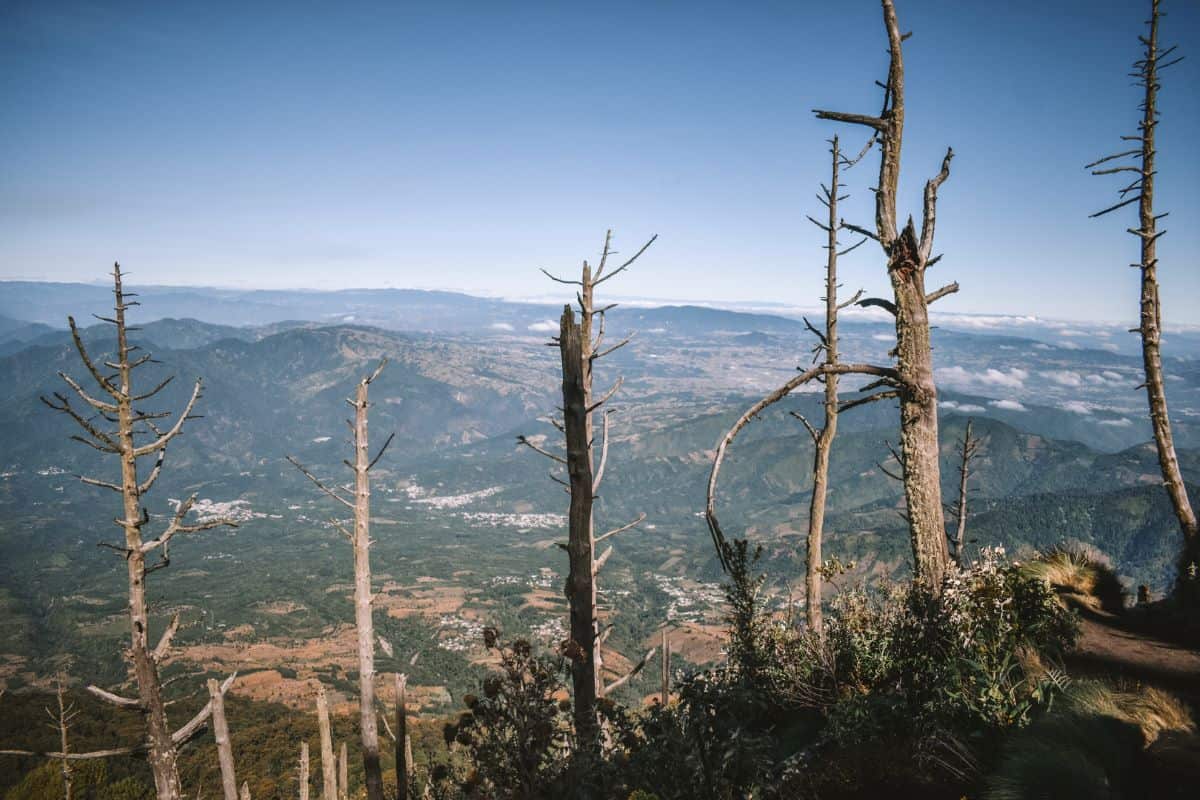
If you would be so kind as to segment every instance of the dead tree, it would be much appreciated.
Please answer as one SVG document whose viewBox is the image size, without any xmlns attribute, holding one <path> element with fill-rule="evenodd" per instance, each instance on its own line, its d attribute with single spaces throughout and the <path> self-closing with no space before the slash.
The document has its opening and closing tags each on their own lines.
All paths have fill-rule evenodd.
<svg viewBox="0 0 1200 800">
<path fill-rule="evenodd" d="M 207 686 L 212 706 L 212 713 L 214 737 L 217 748 L 224 800 L 238 800 L 238 793 L 232 749 L 227 722 L 225 717 L 223 696 L 218 683 L 215 679 L 208 679 Z"/>
<path fill-rule="evenodd" d="M 346 741 L 341 741 L 338 756 L 338 800 L 347 800 L 349 796 L 348 787 L 348 753 Z"/>
<path fill-rule="evenodd" d="M 1183 57 L 1171 57 L 1176 48 L 1159 49 L 1160 0 L 1152 0 L 1148 36 L 1138 36 L 1144 47 L 1142 58 L 1134 63 L 1131 75 L 1144 90 L 1137 135 L 1121 136 L 1122 141 L 1134 143 L 1135 147 L 1104 157 L 1086 166 L 1094 175 L 1133 174 L 1133 180 L 1121 189 L 1119 202 L 1090 216 L 1100 217 L 1136 202 L 1139 206 L 1138 227 L 1127 229 L 1140 241 L 1140 261 L 1130 266 L 1141 270 L 1140 326 L 1133 330 L 1141 336 L 1145 380 L 1141 387 L 1146 390 L 1153 433 L 1164 483 L 1184 539 L 1177 580 L 1182 595 L 1194 601 L 1200 599 L 1200 589 L 1190 574 L 1200 559 L 1200 526 L 1189 498 L 1176 454 L 1168 412 L 1161 352 L 1161 307 L 1157 274 L 1158 261 L 1156 250 L 1157 240 L 1167 232 L 1158 230 L 1158 221 L 1168 214 L 1154 214 L 1154 182 L 1156 171 L 1155 133 L 1159 120 L 1157 101 L 1160 72 L 1179 62 Z M 1132 157 L 1134 165 L 1122 165 L 1119 161 Z"/>
<path fill-rule="evenodd" d="M 550 423 L 565 436 L 565 454 L 553 453 L 522 435 L 517 441 L 566 469 L 568 481 L 551 473 L 551 477 L 569 491 L 568 542 L 559 545 L 568 552 L 569 573 L 565 589 L 570 615 L 569 638 L 562 648 L 572 664 L 573 710 L 576 734 L 585 748 L 599 747 L 599 727 L 596 712 L 597 699 L 623 685 L 643 668 L 655 651 L 651 649 L 629 672 L 606 686 L 603 679 L 602 643 L 613 626 L 601 631 L 597 606 L 597 575 L 613 552 L 611 544 L 598 558 L 595 553 L 596 545 L 643 522 L 645 515 L 596 537 L 594 532 L 593 503 L 604 476 L 611 437 L 611 411 L 604 407 L 622 385 L 621 377 L 599 400 L 593 396 L 593 369 L 595 362 L 629 343 L 628 337 L 610 346 L 604 346 L 606 313 L 615 307 L 616 303 L 597 308 L 594 302 L 594 288 L 629 268 L 658 237 L 652 237 L 630 258 L 607 273 L 609 258 L 617 254 L 611 248 L 611 231 L 607 231 L 600 261 L 594 273 L 585 260 L 580 280 L 567 280 L 542 271 L 555 282 L 577 286 L 578 321 L 570 305 L 564 306 L 558 338 L 552 343 L 560 349 L 562 373 L 563 420 L 549 419 Z M 601 410 L 602 438 L 598 463 L 594 460 L 595 440 L 592 414 Z"/>
<path fill-rule="evenodd" d="M 354 475 L 353 497 L 346 497 L 347 489 L 330 488 L 293 457 L 287 458 L 324 493 L 353 511 L 353 532 L 335 519 L 330 522 L 353 544 L 355 581 L 354 597 L 360 681 L 360 733 L 363 753 L 364 773 L 368 800 L 383 800 L 383 785 L 375 704 L 375 680 L 374 651 L 376 638 L 373 627 L 373 599 L 369 556 L 370 496 L 369 474 L 395 437 L 391 434 L 374 457 L 370 457 L 368 446 L 368 387 L 378 376 L 387 363 L 385 358 L 371 374 L 359 381 L 354 399 L 346 400 L 355 410 L 354 420 L 348 423 L 353 431 L 354 463 L 345 462 Z"/>
<path fill-rule="evenodd" d="M 408 800 L 408 783 L 411 767 L 411 760 L 409 756 L 409 740 L 407 726 L 407 676 L 402 674 L 395 674 L 396 712 L 395 753 L 397 783 L 397 800 Z"/>
<path fill-rule="evenodd" d="M 955 521 L 955 532 L 953 540 L 954 559 L 960 568 L 966 567 L 965 549 L 966 541 L 965 537 L 968 517 L 968 482 L 974 472 L 970 464 L 978 452 L 981 441 L 972 435 L 973 420 L 968 418 L 963 437 L 959 442 L 960 463 L 959 468 L 958 498 L 952 508 Z"/>
<path fill-rule="evenodd" d="M 337 766 L 334 753 L 330 724 L 327 694 L 323 684 L 319 684 L 316 703 L 321 754 L 323 789 L 322 800 L 337 800 L 338 789 L 337 774 Z"/>
<path fill-rule="evenodd" d="M 818 633 L 822 630 L 822 547 L 828 488 L 829 458 L 836 432 L 840 407 L 838 394 L 839 376 L 836 372 L 829 372 L 816 378 L 824 384 L 824 420 L 819 431 L 800 414 L 793 412 L 804 424 L 814 443 L 813 478 L 807 538 L 806 573 L 806 618 L 809 629 Z M 838 314 L 841 309 L 859 301 L 862 291 L 839 306 L 837 265 L 839 255 L 859 247 L 866 239 L 840 252 L 838 202 L 846 197 L 839 194 L 844 185 L 840 181 L 840 168 L 858 162 L 845 159 L 841 153 L 838 136 L 834 136 L 831 142 L 832 161 L 830 187 L 821 186 L 822 194 L 817 197 L 828 209 L 827 221 L 823 223 L 809 216 L 809 220 L 827 233 L 826 286 L 824 299 L 826 307 L 824 331 L 820 331 L 805 318 L 806 325 L 819 340 L 814 348 L 814 362 L 819 360 L 831 368 L 839 363 Z M 872 139 L 859 157 L 873 144 Z"/>
<path fill-rule="evenodd" d="M 661 645 L 662 651 L 661 655 L 660 694 L 660 700 L 663 708 L 669 703 L 671 679 L 671 648 L 668 630 L 664 626 L 661 636 Z"/>
<path fill-rule="evenodd" d="M 310 789 L 309 780 L 310 782 L 309 774 L 310 770 L 309 765 L 309 749 L 307 741 L 301 743 L 301 748 L 298 771 L 299 800 L 309 800 Z"/>
<path fill-rule="evenodd" d="M 880 171 L 876 193 L 875 233 L 848 223 L 844 227 L 877 240 L 887 258 L 887 269 L 893 291 L 893 300 L 869 298 L 859 304 L 882 307 L 894 316 L 897 340 L 896 351 L 898 379 L 888 393 L 899 397 L 901 422 L 900 445 L 903 456 L 906 505 L 916 578 L 937 592 L 949 559 L 941 494 L 936 386 L 934 380 L 928 308 L 933 301 L 959 290 L 956 282 L 930 292 L 926 289 L 926 270 L 942 257 L 932 256 L 938 188 L 948 179 L 953 151 L 948 149 L 938 174 L 925 184 L 922 222 L 919 238 L 911 216 L 903 229 L 898 229 L 896 202 L 905 116 L 902 42 L 910 34 L 902 34 L 892 0 L 882 0 L 883 16 L 889 42 L 890 63 L 881 113 L 877 116 L 817 110 L 817 118 L 866 126 L 880 143 Z"/>
<path fill-rule="evenodd" d="M 75 709 L 75 703 L 65 703 L 62 676 L 57 679 L 56 690 L 57 712 L 46 709 L 47 713 L 53 721 L 52 727 L 59 733 L 61 752 L 66 756 L 70 755 L 69 732 L 71 722 L 80 714 Z M 63 784 L 63 792 L 64 800 L 73 800 L 73 772 L 70 758 L 64 757 L 60 759 Z"/>
<path fill-rule="evenodd" d="M 138 709 L 145 718 L 147 738 L 143 745 L 91 754 L 77 754 L 71 758 L 106 757 L 120 751 L 146 752 L 160 800 L 177 800 L 182 796 L 177 764 L 178 749 L 203 729 L 213 706 L 211 700 L 193 720 L 174 732 L 169 725 L 159 672 L 180 622 L 176 614 L 154 647 L 150 646 L 146 588 L 146 576 L 169 565 L 169 544 L 175 536 L 223 526 L 237 527 L 232 520 L 217 518 L 186 521 L 197 499 L 195 494 L 180 502 L 169 522 L 156 537 L 147 539 L 143 533 L 152 518 L 141 502 L 160 476 L 169 443 L 180 435 L 201 396 L 202 381 L 197 379 L 185 407 L 170 424 L 159 424 L 171 413 L 145 411 L 143 402 L 155 396 L 172 381 L 173 375 L 144 393 L 134 387 L 135 370 L 152 361 L 150 354 L 129 343 L 128 334 L 136 329 L 126 324 L 126 311 L 140 304 L 123 290 L 121 266 L 114 264 L 114 317 L 96 317 L 116 329 L 116 350 L 112 361 L 95 361 L 87 350 L 73 318 L 67 318 L 77 352 L 100 392 L 94 393 L 64 373 L 58 374 L 86 408 L 76 406 L 66 393 L 40 398 L 50 408 L 68 416 L 81 428 L 81 434 L 70 437 L 120 461 L 120 483 L 80 476 L 83 483 L 121 494 L 124 516 L 114 521 L 124 532 L 124 544 L 101 543 L 121 556 L 127 566 L 131 644 L 126 653 L 132 664 L 139 697 L 125 698 L 91 685 L 88 689 L 94 695 L 121 708 Z M 153 456 L 155 463 L 144 479 L 139 475 L 139 459 Z M 232 677 L 219 687 L 222 695 L 231 683 Z M 157 561 L 147 564 L 150 555 L 157 555 Z"/>
</svg>

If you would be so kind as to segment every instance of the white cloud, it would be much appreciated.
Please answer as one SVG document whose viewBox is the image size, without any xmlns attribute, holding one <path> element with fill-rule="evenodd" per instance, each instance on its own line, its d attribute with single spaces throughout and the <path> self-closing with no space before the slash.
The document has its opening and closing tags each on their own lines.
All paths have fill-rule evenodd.
<svg viewBox="0 0 1200 800">
<path fill-rule="evenodd" d="M 492 330 L 505 331 L 514 331 L 514 326 L 508 323 L 502 322 L 496 322 L 489 326 Z"/>
<path fill-rule="evenodd" d="M 559 325 L 548 320 L 533 323 L 527 326 L 527 330 L 535 332 L 551 332 L 559 330 Z"/>
<path fill-rule="evenodd" d="M 1028 410 L 1023 404 L 1018 401 L 1005 399 L 1006 400 L 996 400 L 988 402 L 990 405 L 998 409 L 1024 412 Z"/>
<path fill-rule="evenodd" d="M 1059 335 L 1065 337 L 1084 337 L 1088 336 L 1088 333 L 1084 331 L 1071 329 L 1063 329 L 1058 332 Z"/>
<path fill-rule="evenodd" d="M 1091 413 L 1091 407 L 1089 404 L 1082 401 L 1069 401 L 1060 406 L 1064 410 L 1073 413 L 1082 414 L 1086 415 Z"/>
<path fill-rule="evenodd" d="M 982 372 L 971 372 L 959 366 L 935 369 L 935 376 L 939 382 L 954 386 L 965 387 L 976 385 L 1014 389 L 1024 389 L 1024 382 L 1029 376 L 1029 372 L 1019 368 L 1011 368 L 1007 371 L 990 368 Z"/>
<path fill-rule="evenodd" d="M 894 334 L 874 334 L 871 338 L 877 341 L 883 341 L 890 342 L 895 340 Z"/>
<path fill-rule="evenodd" d="M 1033 345 L 1033 349 L 1043 350 L 1047 350 L 1052 349 L 1050 345 L 1044 343 L 1038 342 Z"/>
<path fill-rule="evenodd" d="M 969 403 L 960 403 L 956 401 L 939 401 L 939 407 L 949 410 L 964 413 L 978 413 L 987 410 L 982 406 Z"/>
<path fill-rule="evenodd" d="M 1056 384 L 1069 387 L 1079 387 L 1083 385 L 1083 378 L 1078 372 L 1067 370 L 1053 370 L 1049 371 L 1042 371 L 1041 375 Z"/>
<path fill-rule="evenodd" d="M 1116 427 L 1129 427 L 1133 425 L 1132 419 L 1124 418 L 1118 418 L 1120 419 L 1103 420 L 1099 422 L 1100 425 Z"/>
<path fill-rule="evenodd" d="M 1115 353 L 1119 352 L 1119 346 L 1113 343 L 1105 343 L 1100 346 L 1102 350 Z"/>
</svg>

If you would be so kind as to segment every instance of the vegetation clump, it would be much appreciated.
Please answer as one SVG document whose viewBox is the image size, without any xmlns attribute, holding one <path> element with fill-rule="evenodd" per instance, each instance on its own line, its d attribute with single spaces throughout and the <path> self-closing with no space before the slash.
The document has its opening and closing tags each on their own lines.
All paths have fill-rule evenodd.
<svg viewBox="0 0 1200 800">
<path fill-rule="evenodd" d="M 1108 558 L 1095 548 L 1076 542 L 1066 542 L 1049 549 L 1024 565 L 1023 569 L 1026 575 L 1044 581 L 1065 603 L 1074 604 L 1093 611 L 1102 610 L 1111 613 L 1121 613 L 1125 604 L 1125 591 Z"/>
</svg>

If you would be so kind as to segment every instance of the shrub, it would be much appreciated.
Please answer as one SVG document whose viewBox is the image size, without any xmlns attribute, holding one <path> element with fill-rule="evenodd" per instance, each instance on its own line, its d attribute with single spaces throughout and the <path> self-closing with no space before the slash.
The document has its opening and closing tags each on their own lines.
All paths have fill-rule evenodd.
<svg viewBox="0 0 1200 800">
<path fill-rule="evenodd" d="M 887 585 L 873 593 L 860 589 L 844 593 L 836 599 L 823 641 L 811 635 L 802 636 L 801 649 L 807 654 L 808 672 L 796 675 L 804 690 L 794 692 L 795 697 L 825 698 L 824 709 L 830 720 L 829 736 L 843 743 L 898 729 L 920 730 L 931 725 L 948 730 L 998 729 L 1026 723 L 1034 709 L 1047 703 L 1058 684 L 1055 675 L 1040 669 L 1040 657 L 1056 657 L 1072 644 L 1076 635 L 1075 622 L 1042 581 L 1026 576 L 1018 566 L 1007 561 L 1001 548 L 985 548 L 976 563 L 948 575 L 939 595 L 918 586 L 902 587 Z"/>
<path fill-rule="evenodd" d="M 456 721 L 445 726 L 444 735 L 448 746 L 465 750 L 470 767 L 459 783 L 467 797 L 511 797 L 534 798 L 553 796 L 556 786 L 561 790 L 570 743 L 569 705 L 557 699 L 564 687 L 564 668 L 562 660 L 535 655 L 529 642 L 519 639 L 506 646 L 499 643 L 492 629 L 485 630 L 485 645 L 500 652 L 500 670 L 486 677 L 478 695 L 464 695 L 466 709 Z"/>
</svg>

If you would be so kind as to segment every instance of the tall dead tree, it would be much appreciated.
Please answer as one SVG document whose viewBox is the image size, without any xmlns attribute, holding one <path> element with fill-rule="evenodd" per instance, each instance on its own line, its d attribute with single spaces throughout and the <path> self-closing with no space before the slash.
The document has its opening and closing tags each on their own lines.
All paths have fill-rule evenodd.
<svg viewBox="0 0 1200 800">
<path fill-rule="evenodd" d="M 387 363 L 385 358 L 370 375 L 359 381 L 354 398 L 346 400 L 354 409 L 355 419 L 348 422 L 353 433 L 354 462 L 345 461 L 354 476 L 353 496 L 347 497 L 348 489 L 330 488 L 293 457 L 287 458 L 324 493 L 353 511 L 353 532 L 336 520 L 330 521 L 353 545 L 355 581 L 354 597 L 359 666 L 360 732 L 368 800 L 383 800 L 383 784 L 376 713 L 374 651 L 376 639 L 373 626 L 373 599 L 369 556 L 370 496 L 369 474 L 395 437 L 391 434 L 374 457 L 370 457 L 368 445 L 368 389 Z"/>
<path fill-rule="evenodd" d="M 562 374 L 563 421 L 550 417 L 549 422 L 565 436 L 565 454 L 552 453 L 524 435 L 517 441 L 566 469 L 568 481 L 551 473 L 552 479 L 564 486 L 569 493 L 568 542 L 559 545 L 568 552 L 569 572 L 565 592 L 569 605 L 570 622 L 569 639 L 562 647 L 572 664 L 573 711 L 576 734 L 583 747 L 596 748 L 601 740 L 596 710 L 597 699 L 621 686 L 642 669 L 656 650 L 647 652 L 630 671 L 606 686 L 603 677 L 602 644 L 613 626 L 601 630 L 597 605 L 597 575 L 614 550 L 611 545 L 597 558 L 596 545 L 620 533 L 634 528 L 646 518 L 643 513 L 631 522 L 596 536 L 594 532 L 593 505 L 604 475 L 611 436 L 610 410 L 603 408 L 621 387 L 621 377 L 598 401 L 593 394 L 593 369 L 595 362 L 629 343 L 628 337 L 612 345 L 604 346 L 606 313 L 617 304 L 595 307 L 594 288 L 624 271 L 646 251 L 657 237 L 652 237 L 634 255 L 607 273 L 608 260 L 617 253 L 611 249 L 611 230 L 607 232 L 601 257 L 594 274 L 589 263 L 584 261 L 580 280 L 562 279 L 542 270 L 553 281 L 578 287 L 576 298 L 581 312 L 578 321 L 570 304 L 563 307 L 558 338 L 553 343 L 560 349 Z M 595 440 L 593 413 L 602 410 L 602 440 L 598 463 L 594 460 Z"/>
<path fill-rule="evenodd" d="M 793 412 L 804 424 L 814 442 L 813 478 L 807 538 L 806 573 L 806 618 L 809 629 L 819 634 L 822 629 L 822 546 L 827 497 L 830 452 L 836 433 L 840 408 L 838 395 L 839 375 L 832 371 L 816 377 L 824 384 L 823 422 L 819 431 L 800 414 Z M 830 186 L 821 185 L 822 194 L 817 197 L 828 209 L 827 221 L 823 223 L 810 216 L 809 220 L 827 234 L 826 252 L 825 324 L 823 333 L 805 319 L 806 325 L 819 340 L 814 349 L 814 361 L 822 361 L 826 366 L 835 367 L 839 362 L 838 315 L 841 309 L 858 301 L 862 295 L 861 291 L 843 304 L 838 303 L 838 256 L 861 245 L 865 238 L 840 253 L 838 202 L 846 197 L 839 194 L 844 185 L 840 181 L 840 169 L 857 162 L 843 158 L 838 137 L 830 139 L 832 160 Z M 872 139 L 859 157 L 872 145 Z"/>
<path fill-rule="evenodd" d="M 94 686 L 87 687 L 94 695 L 119 707 L 139 710 L 145 719 L 147 738 L 143 745 L 71 757 L 105 757 L 121 751 L 146 752 L 160 800 L 176 800 L 182 795 L 177 764 L 178 749 L 202 730 L 212 710 L 211 700 L 188 724 L 173 732 L 169 725 L 159 672 L 180 622 L 176 614 L 152 648 L 149 639 L 150 622 L 146 596 L 146 576 L 169 565 L 169 544 L 175 536 L 223 526 L 237 527 L 233 520 L 214 518 L 186 521 L 197 499 L 195 494 L 180 502 L 171 519 L 156 537 L 148 538 L 143 534 L 152 517 L 141 502 L 160 476 L 169 443 L 182 433 L 185 422 L 196 418 L 192 413 L 202 393 L 202 381 L 197 379 L 184 409 L 168 424 L 160 425 L 171 413 L 144 411 L 143 402 L 157 395 L 172 381 L 173 375 L 144 393 L 134 387 L 135 370 L 152 361 L 151 356 L 129 342 L 128 334 L 138 329 L 126 324 L 126 311 L 139 304 L 123 288 L 123 274 L 118 263 L 113 265 L 114 317 L 96 317 L 116 329 L 116 348 L 112 360 L 95 361 L 89 353 L 73 317 L 68 318 L 74 344 L 99 393 L 95 394 L 63 372 L 58 374 L 86 408 L 76 407 L 66 393 L 40 398 L 49 408 L 69 416 L 82 431 L 71 438 L 107 455 L 116 456 L 120 466 L 120 482 L 80 476 L 83 483 L 115 492 L 122 496 L 123 516 L 114 522 L 124 531 L 124 544 L 101 543 L 121 556 L 127 566 L 131 644 L 125 652 L 132 663 L 138 698 L 122 697 Z M 139 459 L 154 457 L 154 465 L 144 479 L 139 474 Z M 219 687 L 222 694 L 231 686 L 232 676 Z M 150 555 L 157 555 L 157 561 L 147 564 Z"/>
<path fill-rule="evenodd" d="M 217 748 L 224 800 L 238 800 L 238 792 L 232 748 L 227 722 L 225 717 L 223 696 L 218 683 L 215 679 L 208 679 L 207 686 L 212 706 L 212 713 L 214 737 Z"/>
<path fill-rule="evenodd" d="M 817 118 L 869 127 L 880 144 L 880 174 L 875 192 L 876 204 L 875 232 L 847 223 L 844 227 L 877 240 L 887 258 L 887 269 L 893 291 L 893 300 L 867 299 L 860 304 L 883 307 L 894 316 L 897 341 L 895 350 L 898 378 L 888 391 L 899 399 L 906 507 L 916 578 L 937 592 L 949 559 L 941 494 L 936 386 L 934 379 L 928 308 L 934 301 L 959 290 L 955 282 L 929 293 L 926 288 L 926 270 L 941 258 L 932 256 L 938 189 L 948 177 L 953 151 L 948 149 L 938 174 L 925 184 L 922 221 L 919 238 L 911 216 L 902 230 L 898 228 L 896 202 L 905 116 L 902 41 L 910 36 L 901 32 L 892 0 L 882 0 L 883 16 L 889 42 L 890 61 L 882 109 L 878 116 L 816 110 Z"/>
<path fill-rule="evenodd" d="M 952 540 L 955 561 L 961 569 L 966 566 L 965 546 L 967 541 L 965 537 L 968 518 L 968 484 L 970 477 L 974 474 L 971 463 L 977 454 L 981 441 L 972 435 L 973 420 L 968 418 L 962 439 L 958 442 L 960 458 L 959 471 L 958 497 L 952 509 L 955 521 L 955 533 Z"/>
<path fill-rule="evenodd" d="M 859 389 L 867 395 L 838 404 L 840 411 L 881 400 L 900 400 L 901 452 L 898 459 L 904 467 L 903 477 L 915 580 L 939 592 L 949 557 L 941 495 L 936 390 L 933 374 L 928 305 L 959 290 L 956 282 L 926 293 L 925 270 L 941 258 L 932 254 L 938 188 L 948 177 L 953 151 L 948 150 L 938 175 L 925 184 L 923 222 L 919 240 L 911 217 L 903 230 L 897 231 L 896 206 L 904 116 L 904 74 L 901 43 L 908 35 L 901 35 L 892 0 L 882 0 L 883 16 L 889 40 L 890 63 L 882 110 L 879 116 L 816 111 L 817 117 L 871 127 L 871 143 L 878 141 L 881 147 L 879 185 L 876 189 L 876 232 L 839 220 L 836 225 L 879 242 L 886 256 L 895 299 L 869 298 L 857 300 L 857 305 L 882 307 L 895 318 L 897 340 L 895 368 L 866 364 L 822 363 L 800 373 L 744 411 L 717 445 L 709 478 L 705 515 L 722 567 L 729 572 L 729 546 L 715 512 L 717 481 L 724 455 L 740 431 L 760 413 L 805 383 L 838 375 L 858 374 L 876 378 Z"/>
<path fill-rule="evenodd" d="M 1094 175 L 1133 174 L 1133 180 L 1119 191 L 1120 202 L 1090 216 L 1100 217 L 1137 202 L 1139 227 L 1127 229 L 1140 241 L 1140 261 L 1130 266 L 1140 270 L 1141 279 L 1139 328 L 1134 329 L 1141 337 L 1145 380 L 1141 387 L 1146 389 L 1151 423 L 1163 480 L 1184 540 L 1177 581 L 1182 596 L 1194 602 L 1200 600 L 1200 582 L 1191 575 L 1200 560 L 1200 526 L 1188 495 L 1175 449 L 1168 411 L 1161 351 L 1162 314 L 1157 275 L 1158 259 L 1156 250 L 1157 240 L 1167 232 L 1156 225 L 1167 213 L 1154 214 L 1154 186 L 1156 171 L 1155 135 L 1159 120 L 1157 96 L 1160 87 L 1159 72 L 1181 61 L 1182 57 L 1170 58 L 1177 47 L 1159 48 L 1160 0 L 1151 0 L 1151 16 L 1148 22 L 1149 36 L 1138 36 L 1144 47 L 1142 58 L 1134 63 L 1131 75 L 1144 90 L 1137 135 L 1121 136 L 1122 141 L 1135 143 L 1135 147 L 1107 156 L 1087 165 Z M 1119 161 L 1130 158 L 1134 165 L 1121 165 Z"/>
</svg>

